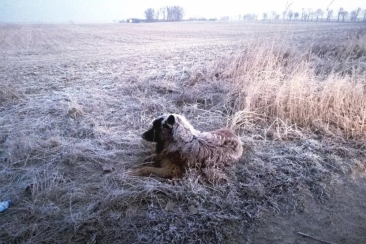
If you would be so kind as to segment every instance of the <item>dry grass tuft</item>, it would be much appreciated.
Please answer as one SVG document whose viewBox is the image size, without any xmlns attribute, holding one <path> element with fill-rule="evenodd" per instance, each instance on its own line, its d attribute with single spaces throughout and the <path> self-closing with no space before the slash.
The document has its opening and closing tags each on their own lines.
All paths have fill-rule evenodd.
<svg viewBox="0 0 366 244">
<path fill-rule="evenodd" d="M 14 100 L 18 100 L 22 98 L 22 96 L 17 92 L 16 92 L 14 88 L 13 88 L 8 84 L 2 84 L 0 91 L 0 105 L 4 104 L 7 102 Z"/>
<path fill-rule="evenodd" d="M 273 48 L 262 45 L 248 46 L 243 53 L 228 64 L 228 78 L 233 82 L 233 86 L 229 101 L 234 113 L 231 125 L 238 128 L 248 123 L 248 120 L 265 122 L 271 127 L 280 123 L 298 131 L 298 128 L 318 130 L 319 126 L 347 138 L 366 136 L 366 94 L 364 77 L 360 75 L 346 76 L 331 74 L 326 77 L 319 77 L 309 68 L 308 61 L 300 58 L 293 53 L 288 55 L 288 51 L 278 51 Z M 283 132 L 287 134 L 288 130 L 284 128 Z"/>
<path fill-rule="evenodd" d="M 82 107 L 83 106 L 81 106 L 75 102 L 70 102 L 69 106 L 67 110 L 67 115 L 72 118 L 75 119 L 82 116 L 84 113 Z"/>
</svg>

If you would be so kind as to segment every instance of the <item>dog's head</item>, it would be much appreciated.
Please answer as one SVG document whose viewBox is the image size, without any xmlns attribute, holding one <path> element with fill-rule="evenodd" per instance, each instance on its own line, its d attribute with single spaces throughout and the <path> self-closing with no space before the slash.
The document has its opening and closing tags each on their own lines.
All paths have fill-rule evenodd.
<svg viewBox="0 0 366 244">
<path fill-rule="evenodd" d="M 188 142 L 192 140 L 199 132 L 193 128 L 193 126 L 188 122 L 184 116 L 176 114 L 166 114 L 162 115 L 154 120 L 149 130 L 142 134 L 142 138 L 148 141 L 160 143 L 163 142 L 174 141 L 178 143 L 181 142 Z"/>
<path fill-rule="evenodd" d="M 167 139 L 167 137 L 172 135 L 172 131 L 175 123 L 175 116 L 171 114 L 169 115 L 163 115 L 157 118 L 153 121 L 151 126 L 147 131 L 142 134 L 142 138 L 148 141 L 153 142 L 161 142 Z"/>
</svg>

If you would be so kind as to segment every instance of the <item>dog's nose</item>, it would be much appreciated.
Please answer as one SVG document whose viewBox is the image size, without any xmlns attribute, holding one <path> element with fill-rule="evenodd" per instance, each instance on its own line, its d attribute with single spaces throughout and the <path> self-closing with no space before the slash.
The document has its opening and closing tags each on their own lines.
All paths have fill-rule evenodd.
<svg viewBox="0 0 366 244">
<path fill-rule="evenodd" d="M 146 139 L 145 133 L 144 132 L 141 136 L 142 139 Z"/>
</svg>

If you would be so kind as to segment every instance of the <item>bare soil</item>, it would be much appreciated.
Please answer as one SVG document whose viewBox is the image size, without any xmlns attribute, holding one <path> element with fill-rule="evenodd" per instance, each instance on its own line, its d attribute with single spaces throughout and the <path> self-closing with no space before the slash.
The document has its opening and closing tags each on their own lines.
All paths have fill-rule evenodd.
<svg viewBox="0 0 366 244">
<path fill-rule="evenodd" d="M 364 32 L 364 25 L 344 23 L 246 23 L 236 22 L 190 23 L 173 23 L 87 25 L 0 25 L 0 200 L 12 199 L 13 203 L 8 210 L 0 214 L 0 242 L 7 243 L 315 243 L 320 241 L 297 234 L 300 232 L 330 243 L 366 243 L 366 141 L 362 135 L 345 137 L 340 129 L 335 132 L 326 127 L 300 128 L 280 122 L 269 124 L 259 120 L 250 120 L 236 131 L 244 142 L 244 155 L 236 167 L 225 172 L 227 177 L 219 185 L 204 181 L 197 172 L 191 171 L 181 180 L 163 180 L 152 177 L 143 178 L 126 175 L 127 169 L 137 165 L 153 150 L 154 146 L 141 140 L 140 136 L 155 116 L 168 112 L 184 114 L 198 130 L 207 131 L 230 125 L 236 107 L 230 99 L 234 88 L 226 73 L 224 62 L 238 55 L 248 43 L 266 42 L 270 45 L 285 43 L 292 58 L 302 56 L 318 76 L 322 77 L 334 72 L 341 75 L 364 77 L 366 59 L 360 46 L 354 58 L 344 58 L 343 53 L 350 49 L 349 40 L 357 40 Z"/>
<path fill-rule="evenodd" d="M 365 178 L 349 179 L 337 180 L 329 186 L 329 199 L 320 203 L 315 201 L 309 196 L 304 198 L 304 207 L 303 211 L 293 214 L 284 214 L 274 215 L 269 212 L 262 215 L 261 222 L 253 231 L 249 236 L 249 242 L 256 243 L 352 243 L 364 243 L 366 240 L 366 208 L 365 204 L 366 198 L 366 182 Z M 311 237 L 301 235 L 303 234 L 310 235 Z"/>
</svg>

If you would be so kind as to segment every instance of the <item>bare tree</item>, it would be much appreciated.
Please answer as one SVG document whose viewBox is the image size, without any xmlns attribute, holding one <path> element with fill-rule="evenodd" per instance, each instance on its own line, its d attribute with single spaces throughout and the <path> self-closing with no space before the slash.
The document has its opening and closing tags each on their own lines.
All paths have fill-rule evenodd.
<svg viewBox="0 0 366 244">
<path fill-rule="evenodd" d="M 174 6 L 173 9 L 174 7 L 175 19 L 177 21 L 182 21 L 183 19 L 183 17 L 185 13 L 183 8 L 179 6 Z"/>
<path fill-rule="evenodd" d="M 289 20 L 291 21 L 293 17 L 294 13 L 292 10 L 289 10 L 287 14 Z"/>
<path fill-rule="evenodd" d="M 356 12 L 354 9 L 350 14 L 350 21 L 352 22 L 356 22 L 357 17 Z"/>
<path fill-rule="evenodd" d="M 153 22 L 154 18 L 154 9 L 150 8 L 148 9 L 146 9 L 145 12 L 145 17 L 147 22 Z"/>
<path fill-rule="evenodd" d="M 271 14 L 273 20 L 275 20 L 277 15 L 276 11 L 272 11 Z"/>
<path fill-rule="evenodd" d="M 163 22 L 164 21 L 168 20 L 166 19 L 167 15 L 167 7 L 163 7 L 159 9 L 159 11 L 162 17 Z"/>
<path fill-rule="evenodd" d="M 283 11 L 282 15 L 282 19 L 285 20 L 287 14 L 287 10 L 285 11 Z"/>
<path fill-rule="evenodd" d="M 366 9 L 363 10 L 364 17 L 363 18 L 363 22 L 366 22 Z"/>
<path fill-rule="evenodd" d="M 286 15 L 290 7 L 293 3 L 292 1 L 289 5 L 288 0 L 286 2 L 285 9 L 282 14 L 283 20 L 285 20 Z"/>
<path fill-rule="evenodd" d="M 307 17 L 307 16 L 306 12 L 304 8 L 302 8 L 302 15 L 301 19 L 304 21 L 306 21 Z"/>
<path fill-rule="evenodd" d="M 315 18 L 316 16 L 316 20 L 317 22 L 320 16 L 321 20 L 324 14 L 324 11 L 320 9 L 318 9 L 314 12 Z"/>
<path fill-rule="evenodd" d="M 332 10 L 328 8 L 327 8 L 326 12 L 327 10 L 327 21 L 330 21 L 330 19 L 333 13 L 333 10 Z"/>
<path fill-rule="evenodd" d="M 155 10 L 154 20 L 155 19 L 157 21 L 159 21 L 160 13 L 159 9 L 157 10 Z"/>
<path fill-rule="evenodd" d="M 179 21 L 183 20 L 184 12 L 183 8 L 179 6 L 170 6 L 172 7 L 167 7 L 167 20 L 170 21 Z"/>
<path fill-rule="evenodd" d="M 342 22 L 344 22 L 346 17 L 348 16 L 348 12 L 347 11 L 344 11 L 341 13 L 342 17 Z"/>
<path fill-rule="evenodd" d="M 308 19 L 309 21 L 311 17 L 311 21 L 313 21 L 314 14 L 314 10 L 313 12 L 312 8 L 308 8 L 307 10 L 308 14 Z"/>
<path fill-rule="evenodd" d="M 314 12 L 311 8 L 306 9 L 306 11 L 303 7 L 302 10 L 302 20 L 306 21 L 310 21 L 310 17 L 311 19 L 312 20 L 313 20 Z"/>
<path fill-rule="evenodd" d="M 356 20 L 358 16 L 362 10 L 361 8 L 357 8 L 356 11 L 357 13 L 356 18 Z"/>
<path fill-rule="evenodd" d="M 167 7 L 167 21 L 173 21 L 173 14 L 172 7 Z"/>
<path fill-rule="evenodd" d="M 342 7 L 340 7 L 338 11 L 338 16 L 337 20 L 339 23 L 340 20 L 340 16 L 341 18 L 343 11 L 344 13 L 344 8 Z"/>
<path fill-rule="evenodd" d="M 268 18 L 268 14 L 267 13 L 263 13 L 263 21 L 266 21 Z"/>
<path fill-rule="evenodd" d="M 297 12 L 295 12 L 294 15 L 294 20 L 297 20 L 298 19 L 300 14 Z"/>
<path fill-rule="evenodd" d="M 332 0 L 329 5 L 328 5 L 326 9 L 327 13 L 327 21 L 330 21 L 330 19 L 333 13 L 333 10 L 330 9 L 331 6 L 335 0 Z"/>
<path fill-rule="evenodd" d="M 244 14 L 243 16 L 243 20 L 250 21 L 257 20 L 258 18 L 257 14 Z"/>
<path fill-rule="evenodd" d="M 351 14 L 351 16 L 350 17 L 352 22 L 356 22 L 359 14 L 361 10 L 361 8 L 357 8 L 357 9 L 352 11 Z"/>
</svg>

